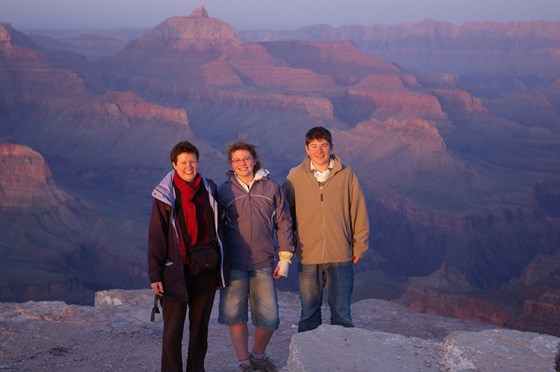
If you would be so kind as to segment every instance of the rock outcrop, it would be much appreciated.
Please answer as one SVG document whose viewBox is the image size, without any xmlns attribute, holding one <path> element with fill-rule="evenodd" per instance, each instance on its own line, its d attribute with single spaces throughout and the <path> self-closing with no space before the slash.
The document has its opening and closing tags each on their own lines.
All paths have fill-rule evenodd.
<svg viewBox="0 0 560 372">
<path fill-rule="evenodd" d="M 498 329 L 475 332 L 458 332 L 450 334 L 441 342 L 381 332 L 370 331 L 358 328 L 346 328 L 338 326 L 321 325 L 318 329 L 293 336 L 290 345 L 290 355 L 286 367 L 281 370 L 286 372 L 343 371 L 403 371 L 407 370 L 422 371 L 453 371 L 474 370 L 479 371 L 500 369 L 521 372 L 529 368 L 539 371 L 552 371 L 557 368 L 556 363 L 558 356 L 559 339 L 555 337 L 509 330 Z"/>
<path fill-rule="evenodd" d="M 444 265 L 440 269 L 425 277 L 409 277 L 408 282 L 408 287 L 398 302 L 414 310 L 438 315 L 480 322 L 526 331 L 540 332 L 560 336 L 560 294 L 558 288 L 559 256 L 539 256 L 530 263 L 520 279 L 514 279 L 498 291 L 484 292 L 471 287 L 465 277 L 454 269 Z"/>
<path fill-rule="evenodd" d="M 239 43 L 240 41 L 237 31 L 231 26 L 218 19 L 210 18 L 205 8 L 201 6 L 193 11 L 191 15 L 187 17 L 173 17 L 168 19 L 143 35 L 132 44 L 136 46 L 146 46 L 147 48 L 184 50 L 193 47 L 201 47 L 205 49 L 211 45 L 215 46 L 220 44 Z"/>
<path fill-rule="evenodd" d="M 0 145 L 0 209 L 1 213 L 0 222 L 3 232 L 0 249 L 3 258 L 0 264 L 0 298 L 13 301 L 22 301 L 30 298 L 53 299 L 63 299 L 73 302 L 83 302 L 90 292 L 80 275 L 75 275 L 72 268 L 84 255 L 83 245 L 87 244 L 89 224 L 95 225 L 99 223 L 96 215 L 77 200 L 60 189 L 53 180 L 51 171 L 42 155 L 26 146 L 5 143 Z"/>
<path fill-rule="evenodd" d="M 0 298 L 7 301 L 44 300 L 63 300 L 69 303 L 89 304 L 94 289 L 114 281 L 121 282 L 123 286 L 134 287 L 133 283 L 145 277 L 145 271 L 138 262 L 146 257 L 143 249 L 138 257 L 133 251 L 125 249 L 127 242 L 115 241 L 114 234 L 131 225 L 130 221 L 116 220 L 110 227 L 101 217 L 98 211 L 85 200 L 80 200 L 65 191 L 55 183 L 49 166 L 42 155 L 29 147 L 16 144 L 0 143 L 0 225 L 2 229 L 2 238 L 0 242 L 0 253 L 3 258 L 0 264 Z M 118 245 L 121 250 L 114 250 L 114 244 Z"/>
<path fill-rule="evenodd" d="M 501 329 L 492 329 L 480 324 L 417 313 L 394 303 L 378 300 L 365 300 L 351 305 L 356 328 L 346 328 L 324 324 L 315 330 L 299 334 L 296 326 L 299 315 L 299 298 L 295 293 L 279 292 L 281 322 L 267 349 L 267 353 L 282 371 L 391 371 L 400 370 L 431 371 L 494 370 L 498 367 L 510 371 L 523 371 L 529 369 L 540 371 L 554 371 L 560 339 L 556 337 Z M 154 297 L 150 290 L 127 291 L 112 290 L 96 292 L 95 307 L 70 305 L 59 302 L 0 303 L 0 333 L 3 342 L 0 351 L 0 367 L 4 369 L 31 370 L 46 368 L 59 371 L 89 371 L 108 370 L 131 371 L 159 369 L 161 337 L 161 314 L 156 314 L 154 323 L 149 321 Z M 210 320 L 209 335 L 209 347 L 205 365 L 207 371 L 237 371 L 235 355 L 228 336 L 227 327 L 217 322 L 218 299 L 216 298 Z M 188 336 L 186 332 L 182 355 L 186 355 Z M 328 308 L 323 308 L 324 316 L 328 319 Z M 250 324 L 250 343 L 254 330 Z"/>
<path fill-rule="evenodd" d="M 70 202 L 71 198 L 57 187 L 53 179 L 52 174 L 42 155 L 34 151 L 30 147 L 13 144 L 0 144 L 0 174 L 2 174 L 0 181 L 0 209 L 12 208 L 29 209 L 33 208 L 40 209 L 56 206 L 65 203 Z"/>
<path fill-rule="evenodd" d="M 552 289 L 548 289 L 540 296 L 534 300 L 526 300 L 524 303 L 524 315 L 528 318 L 540 321 L 549 325 L 549 328 L 560 329 L 560 291 Z M 560 330 L 554 333 L 560 335 Z"/>
<path fill-rule="evenodd" d="M 413 310 L 438 315 L 481 322 L 496 325 L 502 327 L 511 324 L 513 316 L 490 300 L 483 298 L 479 298 L 474 294 L 464 294 L 456 292 L 450 292 L 427 288 L 409 287 L 405 295 L 405 299 L 404 303 Z"/>
</svg>

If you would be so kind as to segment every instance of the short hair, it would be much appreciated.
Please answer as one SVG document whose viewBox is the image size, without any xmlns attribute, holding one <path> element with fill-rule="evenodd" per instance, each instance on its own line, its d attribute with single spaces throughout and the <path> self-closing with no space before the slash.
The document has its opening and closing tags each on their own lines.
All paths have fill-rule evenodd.
<svg viewBox="0 0 560 372">
<path fill-rule="evenodd" d="M 255 165 L 253 171 L 255 172 L 261 168 L 262 166 L 257 155 L 256 146 L 250 143 L 240 140 L 238 141 L 227 145 L 227 154 L 228 162 L 232 162 L 232 155 L 235 151 L 242 150 L 248 151 L 251 155 L 255 161 Z"/>
<path fill-rule="evenodd" d="M 183 141 L 178 143 L 174 146 L 170 152 L 170 158 L 171 162 L 175 164 L 177 161 L 178 156 L 182 153 L 196 154 L 195 155 L 198 162 L 199 158 L 199 151 L 196 146 L 191 143 L 187 141 Z"/>
<path fill-rule="evenodd" d="M 306 147 L 310 142 L 314 140 L 327 140 L 329 144 L 332 144 L 332 136 L 330 131 L 324 127 L 318 126 L 319 127 L 314 127 L 307 131 L 306 135 L 305 136 L 305 141 Z"/>
</svg>

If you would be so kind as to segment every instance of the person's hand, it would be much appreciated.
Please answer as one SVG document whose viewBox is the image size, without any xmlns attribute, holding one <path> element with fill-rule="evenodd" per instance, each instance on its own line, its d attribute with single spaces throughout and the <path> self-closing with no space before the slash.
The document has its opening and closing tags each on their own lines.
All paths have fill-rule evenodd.
<svg viewBox="0 0 560 372">
<path fill-rule="evenodd" d="M 151 288 L 155 295 L 162 297 L 164 293 L 164 291 L 162 282 L 153 282 L 155 283 L 151 283 Z"/>
<path fill-rule="evenodd" d="M 285 276 L 279 275 L 280 267 L 281 266 L 277 265 L 274 270 L 273 273 L 273 278 L 276 279 L 280 279 L 284 277 Z"/>
<path fill-rule="evenodd" d="M 353 264 L 357 264 L 359 261 L 361 257 L 359 256 L 354 256 L 353 259 Z"/>
<path fill-rule="evenodd" d="M 282 251 L 280 252 L 279 253 L 279 260 L 275 269 L 274 268 L 273 277 L 275 279 L 279 279 L 283 277 L 287 278 L 288 276 L 289 271 L 289 267 L 293 253 L 288 251 Z"/>
</svg>

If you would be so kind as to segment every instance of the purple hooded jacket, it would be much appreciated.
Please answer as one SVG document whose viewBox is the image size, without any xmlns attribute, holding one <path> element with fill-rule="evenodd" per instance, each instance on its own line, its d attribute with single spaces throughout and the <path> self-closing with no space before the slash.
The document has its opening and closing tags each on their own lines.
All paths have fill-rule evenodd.
<svg viewBox="0 0 560 372">
<path fill-rule="evenodd" d="M 229 262 L 232 269 L 247 271 L 252 270 L 273 267 L 276 249 L 275 236 L 280 251 L 294 252 L 292 222 L 290 213 L 282 187 L 269 179 L 267 171 L 259 170 L 249 192 L 240 184 L 233 171 L 228 172 L 228 179 L 218 188 L 218 200 L 224 225 L 224 237 L 229 255 Z"/>
</svg>

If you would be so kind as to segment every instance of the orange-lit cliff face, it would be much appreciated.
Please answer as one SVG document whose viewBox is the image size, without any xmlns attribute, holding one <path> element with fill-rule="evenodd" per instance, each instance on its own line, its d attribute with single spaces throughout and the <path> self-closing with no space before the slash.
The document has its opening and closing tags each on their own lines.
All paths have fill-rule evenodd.
<svg viewBox="0 0 560 372">
<path fill-rule="evenodd" d="M 168 151 L 178 140 L 193 140 L 201 150 L 201 172 L 220 183 L 227 168 L 223 152 L 224 144 L 244 135 L 258 146 L 263 163 L 278 183 L 304 156 L 303 135 L 311 126 L 320 125 L 333 129 L 335 152 L 356 171 L 366 194 L 372 227 L 371 250 L 356 270 L 382 270 L 394 278 L 429 275 L 446 263 L 460 272 L 473 288 L 496 289 L 520 275 L 537 255 L 556 255 L 560 252 L 558 194 L 560 186 L 559 133 L 558 77 L 547 63 L 553 45 L 545 32 L 542 46 L 548 53 L 531 52 L 531 58 L 547 55 L 533 65 L 537 74 L 543 68 L 540 87 L 515 75 L 525 65 L 506 62 L 520 56 L 495 47 L 504 66 L 504 87 L 496 77 L 465 83 L 462 67 L 450 71 L 455 51 L 441 49 L 445 43 L 435 45 L 432 55 L 427 52 L 435 32 L 446 41 L 470 31 L 467 52 L 488 51 L 475 25 L 461 28 L 424 23 L 419 25 L 434 32 L 421 32 L 412 26 L 402 26 L 384 46 L 386 51 L 413 59 L 422 51 L 428 61 L 442 57 L 450 66 L 405 69 L 393 59 L 365 53 L 357 41 L 283 41 L 247 42 L 230 26 L 199 9 L 189 16 L 169 18 L 115 54 L 87 64 L 66 62 L 64 67 L 51 49 L 41 49 L 21 33 L 4 24 L 0 39 L 0 136 L 43 154 L 60 189 L 74 199 L 84 200 L 99 214 L 105 234 L 99 249 L 105 259 L 95 274 L 100 279 L 109 260 L 129 276 L 119 283 L 143 285 L 145 233 L 150 204 L 149 193 L 169 168 Z M 526 39 L 538 25 L 520 25 L 519 42 Z M 470 73 L 484 75 L 483 57 Z M 525 90 L 517 92 L 509 85 L 515 79 Z M 538 119 L 531 119 L 527 107 L 534 107 Z M 417 41 L 407 45 L 406 35 Z"/>
<path fill-rule="evenodd" d="M 0 208 L 19 208 L 23 209 L 42 208 L 64 203 L 70 201 L 69 196 L 57 188 L 52 178 L 51 172 L 42 156 L 28 147 L 12 144 L 0 144 L 0 173 L 3 177 L 0 181 Z"/>
</svg>

